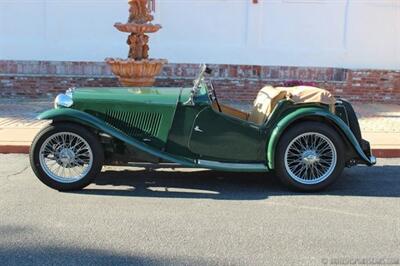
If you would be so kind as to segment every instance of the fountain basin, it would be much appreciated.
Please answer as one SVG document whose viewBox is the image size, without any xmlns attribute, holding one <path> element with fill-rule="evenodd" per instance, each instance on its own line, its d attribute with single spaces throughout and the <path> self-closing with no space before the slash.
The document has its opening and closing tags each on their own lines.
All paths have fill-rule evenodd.
<svg viewBox="0 0 400 266">
<path fill-rule="evenodd" d="M 161 25 L 157 24 L 153 24 L 149 23 L 145 24 L 133 23 L 115 23 L 114 26 L 116 28 L 120 31 L 122 32 L 133 33 L 152 33 L 157 32 L 160 28 L 161 30 Z"/>
<path fill-rule="evenodd" d="M 164 59 L 145 59 L 141 60 L 127 59 L 121 59 L 107 58 L 106 61 L 110 66 L 113 74 L 117 76 L 121 84 L 125 86 L 141 87 L 142 86 L 153 86 L 155 82 L 155 77 L 161 72 L 162 66 L 168 62 Z"/>
</svg>

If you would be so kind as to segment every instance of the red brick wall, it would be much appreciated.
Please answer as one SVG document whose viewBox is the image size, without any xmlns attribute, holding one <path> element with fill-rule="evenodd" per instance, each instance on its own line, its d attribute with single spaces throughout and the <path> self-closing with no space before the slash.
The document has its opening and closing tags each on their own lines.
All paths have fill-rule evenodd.
<svg viewBox="0 0 400 266">
<path fill-rule="evenodd" d="M 266 84 L 279 85 L 295 80 L 311 83 L 331 91 L 336 95 L 348 98 L 353 101 L 372 102 L 400 103 L 400 71 L 378 70 L 358 70 L 335 68 L 268 66 L 224 65 L 209 65 L 213 70 L 212 78 L 220 98 L 226 99 L 252 101 L 260 88 Z M 54 94 L 65 91 L 69 87 L 91 86 L 96 87 L 119 86 L 117 79 L 113 76 L 106 64 L 101 62 L 60 62 L 38 61 L 0 61 L 0 96 L 22 96 L 35 97 L 48 94 Z M 156 86 L 191 86 L 194 77 L 198 71 L 198 64 L 167 64 L 157 79 Z"/>
</svg>

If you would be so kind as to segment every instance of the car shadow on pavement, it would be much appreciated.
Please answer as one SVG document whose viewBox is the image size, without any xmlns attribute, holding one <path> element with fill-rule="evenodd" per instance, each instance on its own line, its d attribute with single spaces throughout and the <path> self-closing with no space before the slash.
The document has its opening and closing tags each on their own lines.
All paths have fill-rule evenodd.
<svg viewBox="0 0 400 266">
<path fill-rule="evenodd" d="M 139 170 L 140 171 L 125 170 L 123 171 L 109 171 L 103 172 L 98 176 L 94 182 L 95 186 L 91 186 L 81 191 L 74 193 L 116 196 L 149 197 L 178 198 L 204 198 L 215 199 L 238 200 L 253 200 L 264 199 L 268 197 L 265 184 L 267 181 L 269 191 L 273 190 L 277 191 L 281 191 L 280 184 L 273 178 L 266 178 L 266 174 L 252 173 L 234 173 L 205 170 L 187 171 L 163 171 L 159 170 L 155 171 Z"/>
<path fill-rule="evenodd" d="M 288 196 L 305 195 L 305 193 L 294 192 L 281 185 L 276 177 L 271 173 L 234 173 L 205 170 L 185 171 L 168 171 L 125 170 L 121 171 L 110 171 L 102 172 L 92 185 L 85 189 L 74 193 L 110 196 L 143 197 L 188 198 L 227 200 L 261 200 L 273 196 L 283 195 Z M 392 165 L 370 167 L 362 166 L 347 169 L 336 183 L 324 191 L 313 193 L 313 195 L 362 196 L 371 197 L 400 197 L 400 166 Z"/>
</svg>

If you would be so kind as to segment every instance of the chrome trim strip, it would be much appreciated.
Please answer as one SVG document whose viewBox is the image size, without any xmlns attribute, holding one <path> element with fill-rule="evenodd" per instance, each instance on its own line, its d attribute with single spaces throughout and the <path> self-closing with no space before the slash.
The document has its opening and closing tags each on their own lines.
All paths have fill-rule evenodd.
<svg viewBox="0 0 400 266">
<path fill-rule="evenodd" d="M 138 167 L 150 169 L 170 168 L 174 168 L 172 169 L 179 168 L 193 168 L 176 163 L 159 163 L 141 162 L 128 162 L 127 161 L 126 166 L 134 167 Z M 122 164 L 118 164 L 116 165 L 120 165 Z M 113 165 L 112 163 L 111 165 Z"/>
</svg>

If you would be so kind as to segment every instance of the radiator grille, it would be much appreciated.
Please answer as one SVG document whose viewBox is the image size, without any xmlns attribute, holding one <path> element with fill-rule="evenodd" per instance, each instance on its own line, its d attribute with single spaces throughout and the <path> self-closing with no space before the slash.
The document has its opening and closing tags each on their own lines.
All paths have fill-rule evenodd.
<svg viewBox="0 0 400 266">
<path fill-rule="evenodd" d="M 106 122 L 111 125 L 121 130 L 129 135 L 135 136 L 137 137 L 149 135 L 154 137 L 158 135 L 162 118 L 162 114 L 158 113 L 144 112 L 128 112 L 113 110 L 108 110 L 106 113 Z"/>
</svg>

